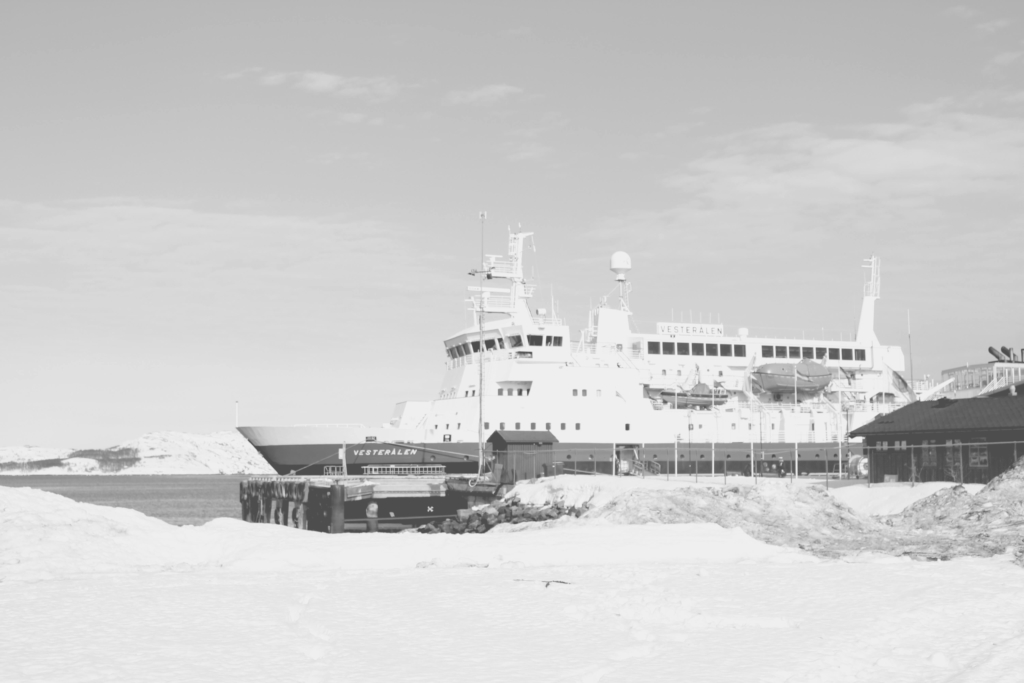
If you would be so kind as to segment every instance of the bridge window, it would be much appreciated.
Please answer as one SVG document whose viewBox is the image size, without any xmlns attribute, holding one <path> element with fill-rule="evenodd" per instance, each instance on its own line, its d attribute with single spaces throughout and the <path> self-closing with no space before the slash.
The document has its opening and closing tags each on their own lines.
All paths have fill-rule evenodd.
<svg viewBox="0 0 1024 683">
<path fill-rule="evenodd" d="M 656 341 L 649 341 L 647 344 L 647 351 L 649 355 L 660 355 L 660 343 Z"/>
<path fill-rule="evenodd" d="M 554 336 L 553 339 L 553 346 L 557 347 L 561 347 L 562 345 L 562 337 L 560 336 Z"/>
<path fill-rule="evenodd" d="M 774 347 L 770 346 L 762 346 L 762 350 L 761 355 L 765 358 L 774 358 Z"/>
<path fill-rule="evenodd" d="M 823 347 L 819 347 L 815 349 L 815 358 L 819 360 L 826 358 L 827 353 L 827 349 Z"/>
<path fill-rule="evenodd" d="M 498 388 L 497 394 L 499 395 L 497 396 L 502 396 L 504 391 L 503 388 Z"/>
<path fill-rule="evenodd" d="M 465 355 L 467 356 L 471 355 L 473 351 L 472 350 L 469 343 L 462 343 L 461 346 Z"/>
<path fill-rule="evenodd" d="M 720 344 L 720 355 L 724 357 L 731 357 L 733 354 L 733 349 L 731 344 Z"/>
<path fill-rule="evenodd" d="M 523 395 L 524 390 L 520 388 L 520 389 L 517 390 L 517 395 L 519 396 L 523 396 L 524 394 Z"/>
<path fill-rule="evenodd" d="M 528 346 L 542 346 L 543 339 L 543 335 L 527 335 Z"/>
<path fill-rule="evenodd" d="M 694 356 L 704 356 L 704 343 L 692 343 L 692 352 Z"/>
<path fill-rule="evenodd" d="M 498 337 L 496 340 L 499 349 L 504 349 L 505 347 L 504 339 L 502 337 Z"/>
<path fill-rule="evenodd" d="M 675 355 L 675 342 L 662 342 L 662 355 Z"/>
<path fill-rule="evenodd" d="M 718 344 L 712 344 L 710 343 L 706 345 L 707 356 L 718 356 Z"/>
<path fill-rule="evenodd" d="M 787 351 L 787 347 L 783 346 L 775 346 L 775 356 L 778 358 L 788 358 Z"/>
<path fill-rule="evenodd" d="M 845 348 L 841 350 L 842 354 L 842 360 L 853 360 L 853 356 L 852 349 Z"/>
<path fill-rule="evenodd" d="M 828 356 L 829 360 L 840 360 L 840 352 L 838 348 L 828 348 Z"/>
<path fill-rule="evenodd" d="M 471 344 L 472 349 L 473 353 L 478 353 L 480 350 L 480 342 L 478 341 L 472 341 Z"/>
<path fill-rule="evenodd" d="M 737 344 L 733 346 L 734 356 L 737 357 L 746 357 L 746 346 L 744 345 Z"/>
<path fill-rule="evenodd" d="M 522 339 L 521 335 L 509 335 L 508 339 L 509 341 L 509 347 L 512 348 L 523 347 Z"/>
<path fill-rule="evenodd" d="M 689 343 L 683 343 L 681 342 L 676 344 L 677 350 L 677 355 L 690 355 L 690 347 Z"/>
<path fill-rule="evenodd" d="M 803 347 L 802 352 L 802 359 L 813 359 L 814 357 L 813 352 L 813 348 L 807 347 Z"/>
<path fill-rule="evenodd" d="M 486 339 L 484 342 L 485 346 L 485 350 L 493 350 L 497 347 L 494 339 Z"/>
<path fill-rule="evenodd" d="M 789 358 L 800 358 L 800 347 L 789 347 Z"/>
<path fill-rule="evenodd" d="M 854 352 L 855 356 L 855 360 L 860 361 L 866 361 L 866 350 L 862 349 L 855 349 Z"/>
</svg>

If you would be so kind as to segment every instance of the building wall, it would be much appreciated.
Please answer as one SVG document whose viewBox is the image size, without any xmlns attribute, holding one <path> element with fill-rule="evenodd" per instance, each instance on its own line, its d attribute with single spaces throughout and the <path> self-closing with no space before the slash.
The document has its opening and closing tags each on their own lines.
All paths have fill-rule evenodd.
<svg viewBox="0 0 1024 683">
<path fill-rule="evenodd" d="M 885 481 L 886 475 L 896 476 L 898 481 L 946 481 L 985 484 L 1014 465 L 1018 459 L 1024 458 L 1024 430 L 1002 431 L 965 430 L 958 432 L 892 435 L 884 437 L 870 437 L 866 438 L 870 467 L 870 481 L 877 484 Z"/>
</svg>

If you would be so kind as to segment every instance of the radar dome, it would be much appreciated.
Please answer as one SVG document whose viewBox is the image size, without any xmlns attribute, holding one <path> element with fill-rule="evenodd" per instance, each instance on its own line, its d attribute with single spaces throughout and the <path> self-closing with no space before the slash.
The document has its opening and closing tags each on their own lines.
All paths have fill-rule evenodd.
<svg viewBox="0 0 1024 683">
<path fill-rule="evenodd" d="M 622 281 L 626 280 L 626 274 L 631 268 L 631 260 L 629 255 L 624 252 L 620 251 L 615 253 L 611 256 L 610 263 L 610 270 L 616 274 L 616 280 Z"/>
</svg>

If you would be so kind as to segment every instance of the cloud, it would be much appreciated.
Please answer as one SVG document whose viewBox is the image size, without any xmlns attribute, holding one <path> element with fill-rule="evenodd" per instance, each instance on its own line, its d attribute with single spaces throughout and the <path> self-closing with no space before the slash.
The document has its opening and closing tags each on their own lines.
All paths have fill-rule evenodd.
<svg viewBox="0 0 1024 683">
<path fill-rule="evenodd" d="M 447 99 L 451 104 L 486 105 L 491 105 L 508 98 L 525 92 L 520 88 L 505 84 L 491 84 L 472 91 L 453 91 L 448 94 Z"/>
<path fill-rule="evenodd" d="M 969 7 L 962 5 L 958 5 L 956 6 L 951 6 L 942 12 L 944 15 L 961 19 L 971 19 L 976 17 L 980 14 L 975 10 Z"/>
<path fill-rule="evenodd" d="M 994 33 L 1008 26 L 1010 22 L 1004 19 L 998 19 L 996 20 L 988 21 L 976 25 L 975 28 L 980 31 L 987 33 Z"/>
<path fill-rule="evenodd" d="M 985 72 L 989 74 L 994 74 L 998 73 L 1003 69 L 1021 60 L 1024 55 L 1024 51 L 1004 51 L 992 58 L 986 66 Z"/>
<path fill-rule="evenodd" d="M 248 79 L 270 87 L 282 86 L 290 87 L 312 93 L 364 100 L 368 102 L 383 102 L 397 97 L 406 86 L 399 83 L 392 77 L 379 77 L 345 76 L 326 72 L 314 71 L 288 72 L 276 71 L 255 67 L 226 75 L 226 79 Z"/>
</svg>

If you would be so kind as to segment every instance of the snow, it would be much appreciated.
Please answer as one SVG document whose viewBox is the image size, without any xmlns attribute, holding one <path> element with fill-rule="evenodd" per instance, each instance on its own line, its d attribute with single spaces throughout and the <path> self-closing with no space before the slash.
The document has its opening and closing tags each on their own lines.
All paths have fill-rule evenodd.
<svg viewBox="0 0 1024 683">
<path fill-rule="evenodd" d="M 832 489 L 832 496 L 859 513 L 869 515 L 894 515 L 902 512 L 911 505 L 941 490 L 955 486 L 953 482 L 927 482 L 913 485 L 902 483 L 875 484 L 869 487 L 865 484 Z M 978 484 L 968 484 L 963 487 L 972 495 L 982 490 L 985 486 Z"/>
<path fill-rule="evenodd" d="M 24 488 L 0 488 L 0 668 L 5 682 L 218 680 L 359 681 L 790 681 L 796 683 L 855 681 L 1018 681 L 1024 666 L 1024 573 L 1010 553 L 929 563 L 860 551 L 827 559 L 786 544 L 768 544 L 731 524 L 762 519 L 765 529 L 803 523 L 832 508 L 825 528 L 890 528 L 854 511 L 813 485 L 708 486 L 649 480 L 562 477 L 520 485 L 523 496 L 573 496 L 594 506 L 584 518 L 499 527 L 487 534 L 349 534 L 333 536 L 221 518 L 199 527 L 176 527 L 128 510 L 76 503 L 57 495 Z M 1005 483 L 973 496 L 955 490 L 917 504 L 933 514 L 946 499 L 953 511 L 996 500 L 1018 501 L 1019 487 Z M 694 519 L 718 516 L 725 526 Z M 686 523 L 643 523 L 647 518 Z"/>
<path fill-rule="evenodd" d="M 249 442 L 235 430 L 204 435 L 175 432 L 154 432 L 109 448 L 83 450 L 33 447 L 14 447 L 0 448 L 0 473 L 7 474 L 236 474 L 273 474 L 273 470 Z M 56 464 L 45 461 L 60 460 Z"/>
</svg>

